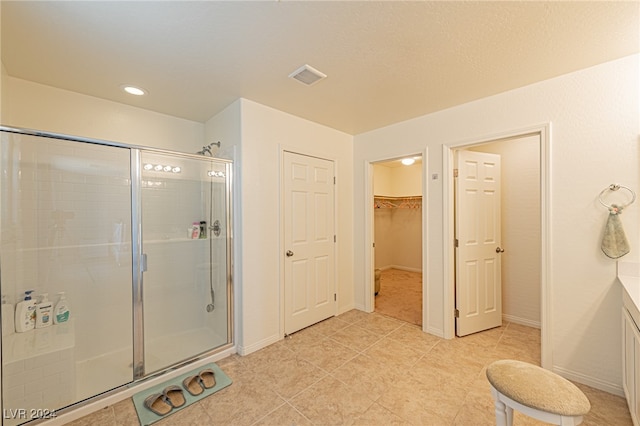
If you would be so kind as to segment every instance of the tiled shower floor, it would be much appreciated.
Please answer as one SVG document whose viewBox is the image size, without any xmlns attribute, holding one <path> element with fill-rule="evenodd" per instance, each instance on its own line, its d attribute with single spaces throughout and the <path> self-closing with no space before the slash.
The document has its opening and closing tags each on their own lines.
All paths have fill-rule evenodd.
<svg viewBox="0 0 640 426">
<path fill-rule="evenodd" d="M 244 357 L 233 355 L 216 363 L 234 380 L 231 386 L 161 421 L 157 425 L 447 425 L 495 425 L 493 402 L 485 375 L 485 367 L 495 359 L 511 358 L 540 364 L 540 330 L 509 323 L 498 328 L 462 338 L 446 340 L 422 333 L 417 326 L 375 313 L 370 314 L 353 310 L 296 333 L 291 337 Z M 624 398 L 579 385 L 591 401 L 593 410 L 585 417 L 584 426 L 632 425 Z M 85 425 L 98 426 L 139 425 L 133 403 L 129 399 L 72 422 L 73 426 Z M 543 425 L 516 412 L 514 425 Z"/>
</svg>

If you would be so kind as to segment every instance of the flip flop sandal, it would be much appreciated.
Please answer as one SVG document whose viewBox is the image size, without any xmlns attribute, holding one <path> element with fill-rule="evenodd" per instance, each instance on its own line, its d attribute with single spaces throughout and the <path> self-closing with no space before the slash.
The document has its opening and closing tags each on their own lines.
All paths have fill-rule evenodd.
<svg viewBox="0 0 640 426">
<path fill-rule="evenodd" d="M 178 408 L 182 406 L 187 402 L 184 396 L 182 388 L 173 384 L 172 386 L 169 386 L 163 390 L 163 394 L 166 398 L 166 399 L 173 408 Z"/>
<path fill-rule="evenodd" d="M 211 369 L 205 369 L 199 373 L 199 377 L 202 385 L 207 389 L 213 388 L 216 384 L 215 375 L 214 371 Z"/>
<path fill-rule="evenodd" d="M 144 406 L 151 411 L 159 416 L 163 416 L 169 413 L 173 408 L 169 401 L 167 401 L 165 394 L 156 394 L 149 395 L 144 401 Z"/>
<path fill-rule="evenodd" d="M 184 379 L 182 383 L 184 387 L 191 395 L 196 396 L 201 395 L 204 391 L 204 386 L 202 385 L 200 377 L 196 375 L 190 376 Z"/>
</svg>

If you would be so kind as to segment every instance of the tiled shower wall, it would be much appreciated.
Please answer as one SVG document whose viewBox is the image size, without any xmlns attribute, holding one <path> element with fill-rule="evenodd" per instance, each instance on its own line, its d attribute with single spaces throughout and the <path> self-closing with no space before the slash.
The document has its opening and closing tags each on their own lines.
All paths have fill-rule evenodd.
<svg viewBox="0 0 640 426">
<path fill-rule="evenodd" d="M 129 154 L 127 149 L 47 139 L 43 142 L 30 136 L 8 135 L 17 143 L 3 143 L 3 163 L 2 192 L 12 194 L 11 199 L 4 199 L 2 206 L 2 292 L 12 304 L 20 301 L 25 290 L 34 290 L 35 295 L 47 293 L 54 304 L 57 300 L 56 293 L 65 291 L 70 305 L 77 341 L 83 343 L 76 345 L 76 359 L 90 358 L 118 347 L 131 346 L 131 272 Z"/>
</svg>

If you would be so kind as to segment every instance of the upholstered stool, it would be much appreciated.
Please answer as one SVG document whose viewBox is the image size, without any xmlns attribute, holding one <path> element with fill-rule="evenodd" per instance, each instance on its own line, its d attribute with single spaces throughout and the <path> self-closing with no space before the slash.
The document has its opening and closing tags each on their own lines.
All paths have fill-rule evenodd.
<svg viewBox="0 0 640 426">
<path fill-rule="evenodd" d="M 492 363 L 487 367 L 486 374 L 491 386 L 491 391 L 495 401 L 496 421 L 498 426 L 511 426 L 513 422 L 513 410 L 515 409 L 533 418 L 556 425 L 577 425 L 582 423 L 583 417 L 591 408 L 589 400 L 579 388 L 567 380 L 552 372 L 535 365 L 515 360 L 500 360 Z"/>
</svg>

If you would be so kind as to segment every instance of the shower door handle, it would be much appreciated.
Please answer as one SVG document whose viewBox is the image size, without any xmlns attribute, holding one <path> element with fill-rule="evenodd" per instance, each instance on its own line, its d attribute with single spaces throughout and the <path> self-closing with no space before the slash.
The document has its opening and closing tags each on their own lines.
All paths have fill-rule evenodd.
<svg viewBox="0 0 640 426">
<path fill-rule="evenodd" d="M 143 253 L 141 257 L 141 270 L 142 272 L 146 272 L 147 270 L 147 254 L 145 253 Z"/>
<path fill-rule="evenodd" d="M 294 255 L 294 254 L 291 250 L 287 250 L 286 255 L 288 257 L 290 257 Z"/>
</svg>

